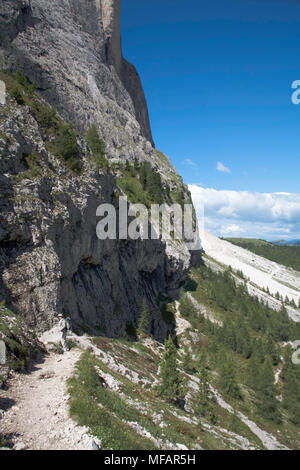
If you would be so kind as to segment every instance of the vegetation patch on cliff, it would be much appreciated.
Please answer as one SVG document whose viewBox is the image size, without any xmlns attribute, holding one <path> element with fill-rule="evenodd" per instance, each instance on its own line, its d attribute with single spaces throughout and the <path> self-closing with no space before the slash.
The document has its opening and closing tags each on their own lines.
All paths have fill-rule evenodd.
<svg viewBox="0 0 300 470">
<path fill-rule="evenodd" d="M 110 166 L 106 157 L 106 146 L 104 140 L 100 137 L 95 124 L 93 124 L 89 129 L 86 137 L 86 141 L 88 145 L 92 152 L 93 161 L 96 167 L 106 169 Z"/>
<path fill-rule="evenodd" d="M 120 175 L 117 181 L 118 185 L 124 192 L 132 203 L 141 203 L 148 207 L 152 204 L 162 204 L 164 201 L 164 192 L 160 174 L 156 171 L 153 168 L 149 162 L 144 162 L 140 163 L 137 159 L 133 163 L 129 163 L 127 160 L 125 165 L 120 165 Z"/>
<path fill-rule="evenodd" d="M 39 342 L 36 335 L 21 319 L 5 306 L 3 300 L 0 304 L 0 339 L 6 344 L 7 358 L 7 364 L 9 368 L 15 371 L 21 371 L 27 369 L 32 359 L 36 359 L 37 356 L 45 350 Z"/>
<path fill-rule="evenodd" d="M 39 97 L 35 90 L 34 84 L 29 84 L 26 77 L 18 70 L 15 75 L 4 71 L 0 71 L 0 79 L 5 82 L 7 91 L 10 97 L 16 101 L 19 106 L 28 106 L 39 125 L 49 151 L 60 158 L 65 164 L 68 169 L 75 174 L 79 174 L 81 170 L 81 165 L 78 142 L 78 134 L 71 124 L 66 124 L 57 114 L 54 109 Z M 41 176 L 39 171 L 36 171 L 40 163 L 36 160 L 34 163 L 34 172 L 32 166 L 32 157 L 29 166 L 31 170 L 22 176 L 32 178 Z"/>
</svg>

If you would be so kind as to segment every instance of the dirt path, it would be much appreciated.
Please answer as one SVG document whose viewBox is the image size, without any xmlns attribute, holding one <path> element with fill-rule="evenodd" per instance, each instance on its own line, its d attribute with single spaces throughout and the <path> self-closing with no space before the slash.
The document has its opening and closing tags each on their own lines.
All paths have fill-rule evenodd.
<svg viewBox="0 0 300 470">
<path fill-rule="evenodd" d="M 91 450 L 97 446 L 97 441 L 87 434 L 87 429 L 79 426 L 69 417 L 68 408 L 67 380 L 73 373 L 75 364 L 79 359 L 82 352 L 78 349 L 74 349 L 62 355 L 52 353 L 44 358 L 40 364 L 35 365 L 32 372 L 26 375 L 16 375 L 11 382 L 8 391 L 0 390 L 0 418 L 2 409 L 2 418 L 0 420 L 0 434 L 9 435 L 17 450 L 25 449 L 36 450 Z"/>
</svg>

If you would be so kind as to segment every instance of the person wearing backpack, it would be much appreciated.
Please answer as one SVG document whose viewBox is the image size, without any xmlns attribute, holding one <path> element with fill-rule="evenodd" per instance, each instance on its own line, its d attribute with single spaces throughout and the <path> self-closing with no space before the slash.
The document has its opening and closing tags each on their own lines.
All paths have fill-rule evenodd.
<svg viewBox="0 0 300 470">
<path fill-rule="evenodd" d="M 69 351 L 69 349 L 66 338 L 67 338 L 67 334 L 69 329 L 70 322 L 69 324 L 69 319 L 65 320 L 62 314 L 59 314 L 58 317 L 59 322 L 58 325 L 59 331 L 61 335 L 61 340 L 60 340 L 63 350 L 63 352 L 65 352 Z"/>
</svg>

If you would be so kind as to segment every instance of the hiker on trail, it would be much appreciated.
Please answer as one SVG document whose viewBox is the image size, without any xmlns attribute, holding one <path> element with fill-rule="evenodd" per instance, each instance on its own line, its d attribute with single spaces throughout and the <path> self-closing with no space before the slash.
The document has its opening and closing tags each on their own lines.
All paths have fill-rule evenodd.
<svg viewBox="0 0 300 470">
<path fill-rule="evenodd" d="M 66 320 L 64 319 L 62 314 L 59 314 L 58 317 L 59 322 L 58 325 L 59 330 L 61 334 L 61 343 L 63 350 L 63 352 L 65 352 L 69 351 L 69 348 L 66 340 L 68 329 Z"/>
</svg>

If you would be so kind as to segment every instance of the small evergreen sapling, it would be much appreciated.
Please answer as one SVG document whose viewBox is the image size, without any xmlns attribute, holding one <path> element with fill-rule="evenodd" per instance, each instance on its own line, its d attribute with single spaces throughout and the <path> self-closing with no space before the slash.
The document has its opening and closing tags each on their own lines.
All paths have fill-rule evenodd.
<svg viewBox="0 0 300 470">
<path fill-rule="evenodd" d="M 140 332 L 147 334 L 149 327 L 149 311 L 147 303 L 145 299 L 143 299 L 140 317 L 139 320 L 138 328 Z"/>
<path fill-rule="evenodd" d="M 184 380 L 180 373 L 177 366 L 177 350 L 174 344 L 170 335 L 169 334 L 169 338 L 165 342 L 165 348 L 160 366 L 160 383 L 158 389 L 159 393 L 170 402 L 178 402 L 184 398 L 185 394 Z"/>
</svg>

